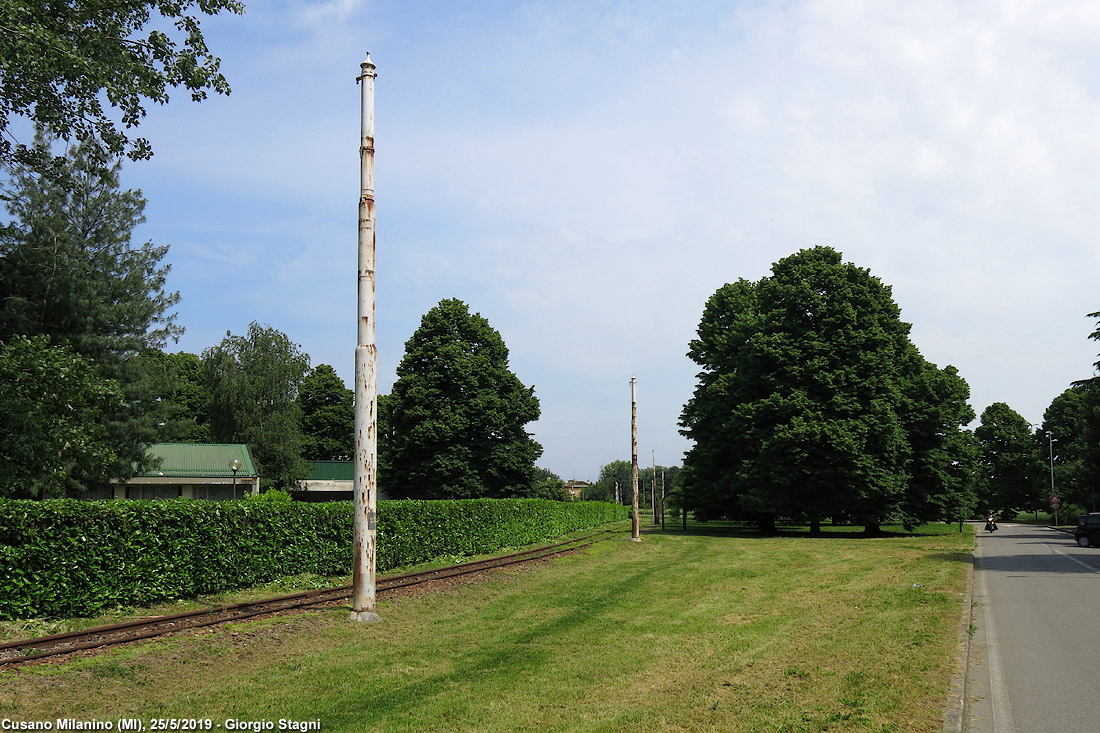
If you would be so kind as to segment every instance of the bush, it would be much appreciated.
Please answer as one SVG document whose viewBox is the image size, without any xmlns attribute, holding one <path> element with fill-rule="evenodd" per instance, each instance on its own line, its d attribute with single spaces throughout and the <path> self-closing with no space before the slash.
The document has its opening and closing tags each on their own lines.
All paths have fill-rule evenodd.
<svg viewBox="0 0 1100 733">
<path fill-rule="evenodd" d="M 214 502 L 178 500 L 156 501 L 0 500 L 0 619 L 89 616 L 115 606 L 140 605 L 167 599 L 208 594 L 269 582 L 283 576 L 305 573 L 333 576 L 350 574 L 353 514 L 350 502 L 314 503 L 282 502 L 270 498 L 258 501 Z M 625 508 L 594 502 L 564 503 L 538 499 L 381 502 L 378 508 L 378 572 L 443 556 L 491 553 L 506 547 L 539 542 L 625 517 Z"/>
</svg>

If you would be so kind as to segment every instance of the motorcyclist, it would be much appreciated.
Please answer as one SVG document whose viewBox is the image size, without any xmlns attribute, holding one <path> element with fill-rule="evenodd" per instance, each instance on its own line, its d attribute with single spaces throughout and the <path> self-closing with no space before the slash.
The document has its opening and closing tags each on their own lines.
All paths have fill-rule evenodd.
<svg viewBox="0 0 1100 733">
<path fill-rule="evenodd" d="M 987 523 L 985 529 L 990 532 L 996 531 L 998 528 L 996 523 L 992 512 L 990 512 L 987 517 Z"/>
</svg>

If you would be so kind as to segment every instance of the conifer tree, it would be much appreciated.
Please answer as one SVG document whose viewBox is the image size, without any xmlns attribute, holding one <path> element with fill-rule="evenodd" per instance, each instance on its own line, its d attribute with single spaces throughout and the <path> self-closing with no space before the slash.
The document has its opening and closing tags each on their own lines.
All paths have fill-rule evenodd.
<svg viewBox="0 0 1100 733">
<path fill-rule="evenodd" d="M 122 404 L 107 408 L 97 427 L 98 439 L 114 448 L 113 476 L 123 479 L 146 459 L 142 445 L 158 439 L 158 425 L 165 421 L 155 396 L 159 387 L 137 355 L 145 349 L 159 349 L 182 332 L 172 311 L 180 294 L 164 290 L 170 266 L 161 263 L 168 251 L 167 245 L 133 244 L 132 230 L 144 220 L 145 201 L 140 191 L 120 189 L 120 163 L 111 160 L 96 144 L 88 143 L 68 149 L 61 168 L 51 170 L 49 175 L 21 166 L 8 167 L 9 179 L 1 191 L 9 216 L 0 230 L 0 340 L 7 341 L 13 336 L 47 336 L 53 345 L 64 346 L 97 365 L 103 377 L 119 382 L 125 398 Z M 47 146 L 40 136 L 37 146 Z M 82 484 L 76 476 L 73 485 Z"/>
</svg>

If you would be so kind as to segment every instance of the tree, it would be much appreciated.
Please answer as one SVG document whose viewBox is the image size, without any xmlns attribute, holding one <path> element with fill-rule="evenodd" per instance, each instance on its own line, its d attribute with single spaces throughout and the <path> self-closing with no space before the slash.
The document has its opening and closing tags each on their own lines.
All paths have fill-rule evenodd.
<svg viewBox="0 0 1100 733">
<path fill-rule="evenodd" d="M 701 520 L 721 517 L 749 519 L 769 529 L 777 516 L 805 518 L 815 531 L 824 517 L 845 518 L 865 525 L 870 532 L 905 509 L 913 452 L 910 439 L 922 399 L 931 400 L 935 390 L 919 390 L 912 384 L 915 374 L 930 380 L 930 370 L 909 340 L 909 325 L 903 322 L 888 286 L 862 268 L 842 262 L 840 253 L 825 246 L 799 252 L 774 264 L 771 275 L 755 283 L 741 280 L 721 288 L 708 302 L 688 355 L 701 367 L 698 386 L 682 412 L 682 432 L 696 443 L 685 457 L 683 502 Z M 928 460 L 944 461 L 946 457 L 928 452 Z M 922 487 L 928 492 L 936 487 L 927 481 Z M 945 385 L 958 377 L 942 376 Z M 941 422 L 960 417 L 944 415 Z"/>
<path fill-rule="evenodd" d="M 30 339 L 17 335 L 0 342 L 0 497 L 27 498 L 53 498 L 82 493 L 89 484 L 108 482 L 118 457 L 112 445 L 104 442 L 98 427 L 103 411 L 121 406 L 123 397 L 116 382 L 103 377 L 97 365 L 66 346 L 52 345 L 48 337 L 40 335 Z"/>
<path fill-rule="evenodd" d="M 624 460 L 616 460 L 601 467 L 597 481 L 586 491 L 585 498 L 593 500 L 614 501 L 616 483 L 619 488 L 619 499 L 620 503 L 630 504 L 632 487 L 631 482 L 631 462 Z"/>
<path fill-rule="evenodd" d="M 186 434 L 179 439 L 187 442 L 200 443 L 209 443 L 213 440 L 209 424 L 209 417 L 211 406 L 211 390 L 205 379 L 203 364 L 198 355 L 186 352 L 179 352 L 166 355 L 175 377 L 171 398 L 180 409 L 187 428 Z"/>
<path fill-rule="evenodd" d="M 525 430 L 525 424 L 538 418 L 541 411 L 533 388 L 524 386 L 508 366 L 508 350 L 499 333 L 479 314 L 471 314 L 462 300 L 443 300 L 423 317 L 421 324 L 408 341 L 386 409 L 389 424 L 382 436 L 380 465 L 390 474 L 382 477 L 391 494 L 416 498 L 442 498 L 505 497 L 521 495 L 533 484 L 535 463 L 543 449 Z"/>
<path fill-rule="evenodd" d="M 1037 451 L 1051 461 L 1050 453 L 1053 447 L 1054 492 L 1067 502 L 1072 502 L 1084 507 L 1093 507 L 1095 499 L 1087 470 L 1088 444 L 1086 434 L 1087 397 L 1092 387 L 1086 382 L 1068 388 L 1053 400 L 1044 413 L 1041 429 L 1035 436 L 1038 444 Z M 1054 438 L 1053 446 L 1049 438 Z"/>
<path fill-rule="evenodd" d="M 1043 480 L 1044 472 L 1028 422 L 1005 403 L 999 402 L 991 405 L 984 410 L 975 433 L 980 449 L 978 464 L 979 468 L 978 496 L 983 508 L 1013 515 L 1018 510 L 1037 510 L 1046 507 L 1046 494 Z"/>
<path fill-rule="evenodd" d="M 332 366 L 321 363 L 303 379 L 298 396 L 302 416 L 303 456 L 309 460 L 352 460 L 355 451 L 354 418 L 354 393 L 346 387 Z"/>
<path fill-rule="evenodd" d="M 215 440 L 221 442 L 241 442 L 249 444 L 265 485 L 279 488 L 294 487 L 306 475 L 307 465 L 302 456 L 301 410 L 297 400 L 300 386 L 309 369 L 309 358 L 283 332 L 251 322 L 246 336 L 236 336 L 228 332 L 220 344 L 203 351 L 202 360 L 211 395 L 210 428 Z"/>
<path fill-rule="evenodd" d="M 910 352 L 907 368 L 903 373 L 903 399 L 899 412 L 906 432 L 910 453 L 906 468 L 909 475 L 908 486 L 900 506 L 899 518 L 909 530 L 921 523 L 938 520 L 961 521 L 971 517 L 975 508 L 974 475 L 976 453 L 972 435 L 962 427 L 973 421 L 975 415 L 969 404 L 969 386 L 954 367 L 949 366 L 941 370 L 921 357 L 914 347 Z"/>
<path fill-rule="evenodd" d="M 534 468 L 534 478 L 532 484 L 526 492 L 521 492 L 517 495 L 532 498 L 542 498 L 560 501 L 568 501 L 572 498 L 565 488 L 563 479 L 548 469 L 538 467 Z"/>
<path fill-rule="evenodd" d="M 169 247 L 132 244 L 132 230 L 143 221 L 144 199 L 139 191 L 119 189 L 119 163 L 109 163 L 99 147 L 89 143 L 68 150 L 60 176 L 44 176 L 21 166 L 9 167 L 10 179 L 2 194 L 11 218 L 0 230 L 0 340 L 16 335 L 47 335 L 53 344 L 66 346 L 98 365 L 104 377 L 118 381 L 126 398 L 123 404 L 105 411 L 98 430 L 117 458 L 113 476 L 124 478 L 147 459 L 142 445 L 157 439 L 163 415 L 153 395 L 159 388 L 137 358 L 144 349 L 159 349 L 182 333 L 171 310 L 180 294 L 164 290 L 170 266 L 161 264 Z"/>
<path fill-rule="evenodd" d="M 140 124 L 148 100 L 162 105 L 169 100 L 168 88 L 185 87 L 195 102 L 206 98 L 208 90 L 227 95 L 231 88 L 219 70 L 220 60 L 209 53 L 194 8 L 210 16 L 220 12 L 243 13 L 243 4 L 238 0 L 52 0 L 7 0 L 0 5 L 0 163 L 41 161 L 49 149 L 28 147 L 15 141 L 9 126 L 15 116 L 27 118 L 59 139 L 87 141 L 97 137 L 113 155 L 126 155 L 135 160 L 150 157 L 151 149 L 147 139 L 130 139 L 125 131 Z M 103 107 L 104 99 L 117 111 L 121 127 Z"/>
</svg>

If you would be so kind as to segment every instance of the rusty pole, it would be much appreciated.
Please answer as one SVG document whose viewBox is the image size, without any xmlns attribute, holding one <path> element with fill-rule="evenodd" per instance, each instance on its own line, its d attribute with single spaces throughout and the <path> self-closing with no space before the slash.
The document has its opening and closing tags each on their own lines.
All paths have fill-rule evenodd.
<svg viewBox="0 0 1100 733">
<path fill-rule="evenodd" d="M 632 375 L 631 384 L 632 416 L 631 421 L 632 456 L 631 476 L 632 482 L 632 541 L 640 541 L 639 529 L 638 466 L 637 431 L 637 413 L 636 380 Z"/>
<path fill-rule="evenodd" d="M 375 336 L 375 229 L 374 174 L 374 81 L 377 76 L 368 52 L 357 81 L 361 83 L 361 191 L 359 200 L 357 345 L 355 352 L 355 410 L 354 515 L 353 534 L 354 540 L 352 602 L 351 621 L 378 622 L 375 597 L 376 563 L 377 453 L 377 352 Z"/>
<path fill-rule="evenodd" d="M 651 450 L 652 460 L 652 468 L 653 470 L 651 480 L 651 506 L 653 522 L 656 524 L 658 520 L 656 488 L 656 473 L 655 450 Z"/>
<path fill-rule="evenodd" d="M 661 492 L 660 505 L 661 521 L 662 531 L 665 527 L 665 471 L 662 469 L 661 476 Z"/>
</svg>

